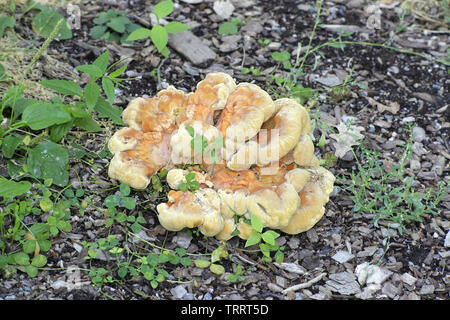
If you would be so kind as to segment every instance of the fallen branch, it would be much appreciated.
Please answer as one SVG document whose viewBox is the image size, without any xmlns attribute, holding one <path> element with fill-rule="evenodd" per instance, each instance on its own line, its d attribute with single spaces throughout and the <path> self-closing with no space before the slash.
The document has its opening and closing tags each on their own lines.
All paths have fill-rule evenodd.
<svg viewBox="0 0 450 320">
<path fill-rule="evenodd" d="M 298 290 L 307 288 L 311 286 L 319 281 L 325 276 L 326 276 L 326 273 L 321 273 L 321 274 L 305 283 L 298 284 L 287 288 L 282 291 L 283 294 L 286 294 L 291 291 L 296 291 Z"/>
</svg>

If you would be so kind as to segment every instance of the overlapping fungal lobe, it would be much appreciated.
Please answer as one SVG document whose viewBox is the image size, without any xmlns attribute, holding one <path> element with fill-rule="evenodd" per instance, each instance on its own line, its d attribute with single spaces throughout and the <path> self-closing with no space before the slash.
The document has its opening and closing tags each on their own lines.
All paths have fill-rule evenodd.
<svg viewBox="0 0 450 320">
<path fill-rule="evenodd" d="M 250 236 L 252 228 L 247 222 L 252 214 L 256 215 L 265 227 L 293 234 L 306 231 L 313 227 L 323 216 L 335 179 L 332 173 L 319 165 L 319 161 L 314 154 L 314 146 L 310 137 L 311 127 L 308 111 L 293 99 L 272 100 L 269 94 L 255 84 L 243 83 L 236 85 L 229 75 L 222 73 L 210 73 L 197 86 L 196 91 L 187 94 L 171 86 L 149 99 L 138 98 L 132 101 L 123 113 L 124 123 L 129 126 L 116 132 L 109 142 L 109 148 L 114 155 L 109 168 L 109 175 L 138 189 L 146 189 L 152 175 L 162 168 L 168 168 L 167 181 L 172 190 L 168 194 L 168 202 L 157 205 L 158 217 L 161 225 L 171 232 L 196 227 L 207 236 L 214 236 L 222 240 L 228 240 L 235 234 L 244 239 Z M 195 180 L 197 188 L 190 189 L 185 186 Z"/>
</svg>

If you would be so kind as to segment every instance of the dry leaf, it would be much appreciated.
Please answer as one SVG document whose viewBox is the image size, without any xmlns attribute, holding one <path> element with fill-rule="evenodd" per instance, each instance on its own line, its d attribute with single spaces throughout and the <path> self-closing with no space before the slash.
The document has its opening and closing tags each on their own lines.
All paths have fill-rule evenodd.
<svg viewBox="0 0 450 320">
<path fill-rule="evenodd" d="M 378 112 L 383 113 L 381 112 L 388 111 L 393 114 L 397 114 L 397 113 L 400 109 L 400 104 L 399 106 L 398 102 L 394 102 L 388 101 L 388 105 L 383 104 L 377 101 L 372 98 L 368 97 L 365 98 L 369 101 L 369 103 L 370 105 L 378 107 L 377 108 Z"/>
<path fill-rule="evenodd" d="M 358 139 L 359 140 L 365 137 L 359 132 L 364 131 L 364 128 L 360 126 L 346 125 L 343 121 L 336 126 L 339 132 L 338 134 L 330 134 L 330 138 L 331 138 L 337 141 L 332 143 L 335 148 L 335 156 L 339 158 L 343 158 L 346 153 L 352 150 L 352 146 L 359 145 Z"/>
</svg>

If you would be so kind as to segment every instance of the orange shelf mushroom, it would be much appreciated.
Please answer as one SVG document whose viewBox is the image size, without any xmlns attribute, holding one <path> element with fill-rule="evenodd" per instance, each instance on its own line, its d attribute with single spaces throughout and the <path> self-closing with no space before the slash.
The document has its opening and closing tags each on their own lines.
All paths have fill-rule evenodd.
<svg viewBox="0 0 450 320">
<path fill-rule="evenodd" d="M 195 91 L 187 94 L 171 86 L 149 99 L 139 98 L 132 100 L 122 115 L 126 127 L 116 132 L 107 145 L 114 156 L 109 166 L 109 176 L 138 189 L 145 189 L 150 182 L 151 176 L 163 168 L 169 169 L 166 180 L 172 190 L 168 194 L 168 202 L 157 204 L 158 217 L 162 226 L 171 231 L 197 227 L 205 236 L 214 236 L 222 240 L 229 240 L 235 230 L 239 230 L 239 237 L 246 239 L 251 235 L 251 226 L 245 222 L 252 214 L 257 215 L 264 227 L 275 229 L 291 234 L 307 231 L 315 225 L 323 215 L 335 180 L 333 174 L 319 165 L 310 136 L 311 126 L 308 111 L 294 100 L 285 98 L 273 101 L 269 94 L 255 84 L 245 83 L 236 84 L 230 76 L 224 73 L 209 73 L 197 86 Z M 192 171 L 199 189 L 182 191 L 179 186 L 187 183 L 187 175 Z M 180 168 L 193 164 L 191 171 Z"/>
</svg>

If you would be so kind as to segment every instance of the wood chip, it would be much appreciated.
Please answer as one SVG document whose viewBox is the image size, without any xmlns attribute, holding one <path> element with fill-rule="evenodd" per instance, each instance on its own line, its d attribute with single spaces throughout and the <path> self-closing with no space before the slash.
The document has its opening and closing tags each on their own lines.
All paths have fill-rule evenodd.
<svg viewBox="0 0 450 320">
<path fill-rule="evenodd" d="M 186 31 L 176 34 L 169 34 L 169 39 L 168 43 L 172 48 L 185 57 L 193 64 L 201 67 L 205 67 L 209 65 L 216 57 L 216 53 L 203 43 L 200 38 L 196 37 L 191 31 Z"/>
</svg>

